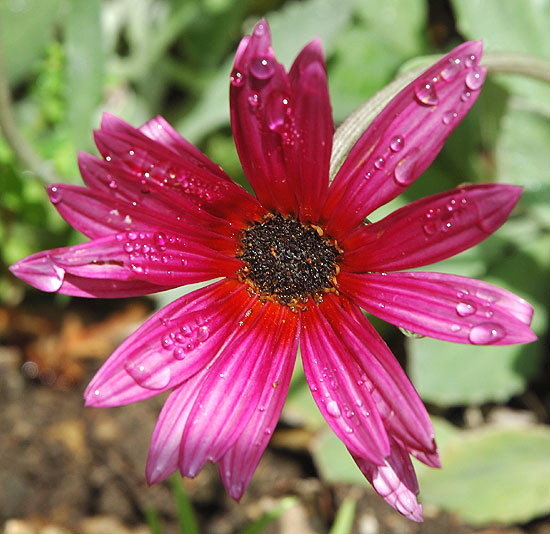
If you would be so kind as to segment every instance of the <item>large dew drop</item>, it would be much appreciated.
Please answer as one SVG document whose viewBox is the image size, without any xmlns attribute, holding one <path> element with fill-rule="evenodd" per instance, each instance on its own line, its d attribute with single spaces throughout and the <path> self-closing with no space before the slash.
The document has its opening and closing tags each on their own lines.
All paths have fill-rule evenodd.
<svg viewBox="0 0 550 534">
<path fill-rule="evenodd" d="M 474 326 L 469 333 L 469 339 L 472 344 L 484 345 L 493 344 L 504 338 L 506 334 L 506 331 L 502 325 L 492 322 L 487 322 Z"/>
<path fill-rule="evenodd" d="M 144 363 L 137 364 L 132 362 L 127 362 L 124 367 L 127 372 L 135 381 L 139 385 L 147 389 L 156 390 L 161 390 L 167 387 L 171 378 L 170 368 L 166 366 L 159 366 L 153 370 L 152 370 Z"/>
<path fill-rule="evenodd" d="M 424 105 L 429 106 L 436 106 L 439 102 L 439 98 L 438 98 L 434 83 L 430 82 L 425 82 L 416 86 L 415 90 L 415 94 L 417 101 Z"/>
</svg>

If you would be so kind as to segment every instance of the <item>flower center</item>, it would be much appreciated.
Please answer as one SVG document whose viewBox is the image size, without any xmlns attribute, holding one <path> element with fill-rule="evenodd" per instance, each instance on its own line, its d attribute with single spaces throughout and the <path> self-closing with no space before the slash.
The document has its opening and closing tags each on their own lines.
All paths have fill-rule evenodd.
<svg viewBox="0 0 550 534">
<path fill-rule="evenodd" d="M 297 310 L 307 310 L 305 305 L 311 296 L 320 303 L 323 293 L 330 291 L 335 292 L 336 276 L 339 271 L 337 258 L 342 252 L 336 242 L 325 237 L 321 228 L 314 225 L 305 225 L 291 217 L 284 217 L 279 214 L 268 214 L 261 222 L 256 222 L 243 231 L 238 256 L 245 264 L 238 272 L 239 279 L 250 286 L 252 290 L 263 300 L 272 300 Z"/>
</svg>

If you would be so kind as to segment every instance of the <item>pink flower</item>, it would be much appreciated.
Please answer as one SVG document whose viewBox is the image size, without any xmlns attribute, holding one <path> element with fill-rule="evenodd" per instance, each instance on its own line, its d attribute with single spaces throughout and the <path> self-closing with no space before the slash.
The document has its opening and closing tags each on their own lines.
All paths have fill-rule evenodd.
<svg viewBox="0 0 550 534">
<path fill-rule="evenodd" d="M 274 56 L 267 24 L 262 20 L 239 46 L 231 79 L 230 103 L 232 128 L 243 169 L 256 195 L 248 194 L 158 116 L 137 129 L 107 114 L 94 138 L 103 159 L 81 153 L 78 163 L 87 186 L 51 185 L 49 197 L 63 217 L 91 240 L 80 245 L 37 253 L 12 266 L 12 272 L 41 290 L 88 297 L 122 297 L 148 294 L 187 284 L 219 279 L 161 309 L 119 347 L 100 369 L 85 392 L 87 406 L 119 406 L 171 390 L 154 430 L 146 471 L 149 483 L 159 482 L 178 469 L 185 476 L 194 477 L 207 461 L 218 463 L 222 480 L 233 499 L 241 498 L 278 421 L 300 345 L 305 374 L 314 399 L 331 428 L 345 444 L 362 472 L 387 502 L 411 520 L 421 521 L 418 486 L 410 455 L 433 467 L 440 466 L 433 431 L 425 408 L 400 366 L 360 309 L 417 333 L 453 342 L 493 345 L 533 341 L 531 306 L 517 296 L 483 282 L 458 276 L 425 272 L 401 272 L 453 256 L 483 240 L 503 224 L 520 196 L 520 187 L 492 184 L 465 186 L 416 201 L 373 224 L 363 224 L 366 216 L 404 191 L 431 164 L 447 136 L 475 102 L 484 80 L 486 70 L 478 65 L 482 48 L 479 42 L 463 43 L 400 92 L 362 135 L 330 184 L 329 167 L 334 132 L 324 62 L 319 42 L 314 41 L 302 50 L 288 74 Z"/>
</svg>

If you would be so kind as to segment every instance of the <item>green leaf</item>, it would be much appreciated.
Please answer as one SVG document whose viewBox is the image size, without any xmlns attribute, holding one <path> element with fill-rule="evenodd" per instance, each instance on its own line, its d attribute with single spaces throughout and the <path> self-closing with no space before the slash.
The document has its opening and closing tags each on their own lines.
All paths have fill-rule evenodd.
<svg viewBox="0 0 550 534">
<path fill-rule="evenodd" d="M 442 406 L 477 404 L 494 401 L 505 401 L 513 395 L 524 391 L 527 382 L 539 368 L 540 356 L 540 348 L 536 344 L 489 347 L 458 344 L 453 344 L 428 338 L 414 339 L 406 338 L 409 357 L 409 372 L 411 379 L 423 400 Z"/>
<path fill-rule="evenodd" d="M 550 25 L 550 0 L 523 0 L 519 2 L 515 0 L 453 0 L 452 3 L 457 20 L 457 25 L 462 35 L 469 39 L 483 39 L 486 51 L 520 52 L 529 54 L 535 57 L 550 58 L 550 41 L 547 36 Z M 548 111 L 548 102 L 550 102 L 550 87 L 542 83 L 521 77 L 499 76 L 499 80 L 516 94 L 538 106 L 545 107 Z"/>
<path fill-rule="evenodd" d="M 104 56 L 100 15 L 101 7 L 101 0 L 89 0 L 82 2 L 72 0 L 66 28 L 67 87 L 68 118 L 74 144 L 79 150 L 92 149 L 92 139 L 90 133 L 95 121 L 95 112 L 101 101 L 104 78 Z"/>
<path fill-rule="evenodd" d="M 495 522 L 504 523 L 526 522 L 533 518 L 550 513 L 550 430 L 542 427 L 535 428 L 507 429 L 492 428 L 480 431 L 463 433 L 439 449 L 443 468 L 439 470 L 423 469 L 419 473 L 422 502 L 435 504 L 442 508 L 458 514 L 466 521 L 478 525 Z"/>
<path fill-rule="evenodd" d="M 16 84 L 34 74 L 53 36 L 56 22 L 60 17 L 62 4 L 61 0 L 27 0 L 23 1 L 8 1 L 0 2 L 0 39 L 7 78 L 10 84 Z"/>
</svg>

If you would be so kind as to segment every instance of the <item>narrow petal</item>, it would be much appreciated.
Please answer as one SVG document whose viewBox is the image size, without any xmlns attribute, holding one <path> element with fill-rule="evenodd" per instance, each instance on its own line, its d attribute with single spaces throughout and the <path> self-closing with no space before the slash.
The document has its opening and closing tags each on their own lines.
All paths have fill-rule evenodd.
<svg viewBox="0 0 550 534">
<path fill-rule="evenodd" d="M 487 345 L 497 345 L 532 342 L 536 337 L 529 327 L 533 312 L 532 307 L 524 300 L 509 292 L 487 283 L 464 277 L 445 274 L 424 272 L 374 273 L 354 274 L 342 272 L 339 277 L 340 289 L 367 311 L 398 326 L 423 335 L 454 342 Z"/>
<path fill-rule="evenodd" d="M 230 177 L 225 173 L 221 167 L 213 162 L 205 155 L 193 145 L 184 138 L 161 116 L 156 116 L 140 127 L 138 130 L 148 137 L 171 149 L 181 157 L 184 153 L 186 158 L 194 160 L 199 167 L 203 167 L 213 174 L 227 181 L 232 181 Z M 112 121 L 109 127 L 113 128 Z"/>
<path fill-rule="evenodd" d="M 166 195 L 179 195 L 203 210 L 218 217 L 227 218 L 233 214 L 233 205 L 246 205 L 248 213 L 244 213 L 245 216 L 256 216 L 256 211 L 260 209 L 257 201 L 237 184 L 211 172 L 207 167 L 187 152 L 177 153 L 148 137 L 143 133 L 120 120 L 111 116 L 102 129 L 96 130 L 94 136 L 97 147 L 114 176 L 109 181 L 110 188 L 117 188 L 116 172 L 121 171 L 129 173 L 140 187 L 145 188 L 150 184 L 155 184 L 164 189 Z M 117 125 L 113 130 L 112 126 L 115 120 Z"/>
<path fill-rule="evenodd" d="M 271 368 L 280 365 L 278 359 L 289 356 L 289 350 L 295 346 L 295 341 L 287 338 L 287 329 L 296 330 L 292 323 L 298 321 L 298 317 L 283 310 L 279 304 L 273 303 L 258 304 L 251 315 L 236 334 L 224 347 L 205 378 L 182 435 L 179 463 L 180 470 L 183 475 L 193 477 L 198 473 L 206 461 L 218 462 L 246 429 L 249 421 L 259 409 Z M 280 385 L 275 381 L 270 384 L 275 388 Z"/>
<path fill-rule="evenodd" d="M 107 236 L 114 233 L 147 232 L 154 228 L 158 235 L 175 232 L 183 236 L 192 236 L 194 241 L 198 241 L 215 250 L 230 255 L 234 254 L 237 246 L 235 239 L 220 234 L 216 231 L 211 230 L 207 220 L 200 224 L 184 221 L 182 217 L 175 217 L 169 212 L 156 210 L 133 205 L 110 196 L 105 192 L 78 186 L 56 184 L 49 187 L 50 197 L 55 199 L 55 206 L 64 219 L 73 227 L 87 236 L 93 239 Z M 214 228 L 220 229 L 219 224 L 213 223 Z M 228 223 L 227 230 L 231 227 Z"/>
<path fill-rule="evenodd" d="M 271 46 L 271 38 L 269 28 L 266 22 L 262 20 L 256 26 L 252 35 L 242 40 L 237 52 L 231 77 L 230 98 L 231 123 L 237 151 L 245 174 L 261 203 L 268 209 L 287 214 L 297 212 L 297 200 L 295 196 L 297 176 L 288 171 L 285 157 L 284 144 L 295 140 L 292 131 L 294 123 L 290 82 L 283 66 L 276 59 Z"/>
<path fill-rule="evenodd" d="M 433 429 L 425 408 L 417 393 L 392 353 L 358 307 L 343 298 L 328 295 L 319 307 L 319 318 L 315 319 L 318 325 L 324 323 L 324 338 L 332 340 L 331 343 L 338 353 L 328 370 L 345 376 L 349 383 L 339 379 L 340 388 L 346 386 L 354 400 L 347 404 L 348 408 L 339 412 L 353 414 L 352 419 L 362 414 L 363 410 L 380 415 L 384 426 L 387 432 L 405 444 L 412 451 L 417 451 L 428 456 L 429 465 L 439 465 L 436 453 Z M 319 346 L 315 357 L 320 363 L 324 346 L 330 347 L 328 343 L 323 343 L 321 335 L 315 336 L 306 330 L 303 337 L 314 337 Z M 310 384 L 317 388 L 313 391 L 314 396 L 330 383 L 328 377 L 322 376 L 318 381 Z M 357 454 L 348 441 L 342 438 L 346 445 Z M 364 403 L 374 403 L 374 409 Z M 363 453 L 358 455 L 367 458 Z"/>
<path fill-rule="evenodd" d="M 334 179 L 329 192 L 329 197 L 323 211 L 324 218 L 328 221 L 328 232 L 340 241 L 372 211 L 395 197 L 415 181 L 434 159 L 442 147 L 445 140 L 473 105 L 482 87 L 486 70 L 478 65 L 482 50 L 481 42 L 468 42 L 457 47 L 399 93 L 377 117 L 357 142 Z"/>
<path fill-rule="evenodd" d="M 49 255 L 50 250 L 26 257 L 8 268 L 17 277 L 42 291 L 49 292 L 57 292 L 72 296 L 94 298 L 120 298 L 147 295 L 176 287 L 176 285 L 165 286 L 152 283 L 146 280 L 120 280 L 83 278 L 69 274 L 55 263 Z"/>
<path fill-rule="evenodd" d="M 297 167 L 294 172 L 300 177 L 297 183 L 299 214 L 302 221 L 317 221 L 328 191 L 328 177 L 334 128 L 324 58 L 319 40 L 315 40 L 304 48 L 296 59 L 289 73 L 292 91 L 292 109 L 294 113 L 296 138 L 295 142 L 285 144 L 285 158 L 289 168 L 293 162 Z"/>
<path fill-rule="evenodd" d="M 173 220 L 175 224 L 179 222 L 186 222 L 203 226 L 225 234 L 229 234 L 234 231 L 229 221 L 208 213 L 188 197 L 155 182 L 144 180 L 137 180 L 135 175 L 127 169 L 121 167 L 86 153 L 80 153 L 78 160 L 80 171 L 84 180 L 91 190 L 108 196 L 126 206 L 126 211 L 141 210 L 146 213 L 161 214 L 166 218 Z M 64 203 L 68 200 L 63 197 L 63 191 L 56 184 L 49 189 L 50 199 L 53 204 L 62 209 Z M 247 202 L 245 198 L 242 204 L 236 204 L 242 214 L 247 213 Z M 240 215 L 232 220 L 239 222 Z"/>
<path fill-rule="evenodd" d="M 230 496 L 235 500 L 239 500 L 245 491 L 276 426 L 286 397 L 291 378 L 297 351 L 299 322 L 295 316 L 288 307 L 283 307 L 281 321 L 284 325 L 279 342 L 274 352 L 278 355 L 273 361 L 266 377 L 258 407 L 248 422 L 242 433 L 231 447 L 220 460 L 219 465 L 220 476 Z"/>
<path fill-rule="evenodd" d="M 399 209 L 379 222 L 362 226 L 340 245 L 346 250 L 343 261 L 344 269 L 353 272 L 389 271 L 414 268 L 436 262 L 457 254 L 477 244 L 491 234 L 504 223 L 521 195 L 522 188 L 508 185 L 484 184 L 459 188 L 443 193 L 424 198 Z"/>
<path fill-rule="evenodd" d="M 419 522 L 423 521 L 422 512 L 422 507 L 417 500 L 419 489 L 415 471 L 407 451 L 394 440 L 391 441 L 391 454 L 387 457 L 383 466 L 373 464 L 362 458 L 353 457 L 358 466 L 377 492 L 381 495 L 388 504 L 410 520 Z"/>
<path fill-rule="evenodd" d="M 135 232 L 131 231 L 108 236 L 70 247 L 42 251 L 21 260 L 11 267 L 12 273 L 41 290 L 64 292 L 63 281 L 66 273 L 82 279 L 81 289 L 85 289 L 85 279 L 98 279 L 114 281 L 144 280 L 149 283 L 167 287 L 171 287 L 204 281 L 222 276 L 231 276 L 241 265 L 240 260 L 217 252 L 197 243 L 185 241 L 178 235 L 159 232 Z"/>
<path fill-rule="evenodd" d="M 253 301 L 242 284 L 228 280 L 215 283 L 184 296 L 157 312 L 121 345 L 102 366 L 88 386 L 85 393 L 86 405 L 96 407 L 117 406 L 144 399 L 176 386 L 185 381 L 211 362 L 222 345 L 231 336 Z"/>
<path fill-rule="evenodd" d="M 311 309 L 304 315 L 301 342 L 301 348 L 304 371 L 314 399 L 324 417 L 335 433 L 355 455 L 368 458 L 370 462 L 382 465 L 389 451 L 388 436 L 374 398 L 364 385 L 361 370 L 352 357 L 347 354 L 347 347 L 340 341 L 339 336 L 331 327 L 321 310 Z"/>
</svg>

